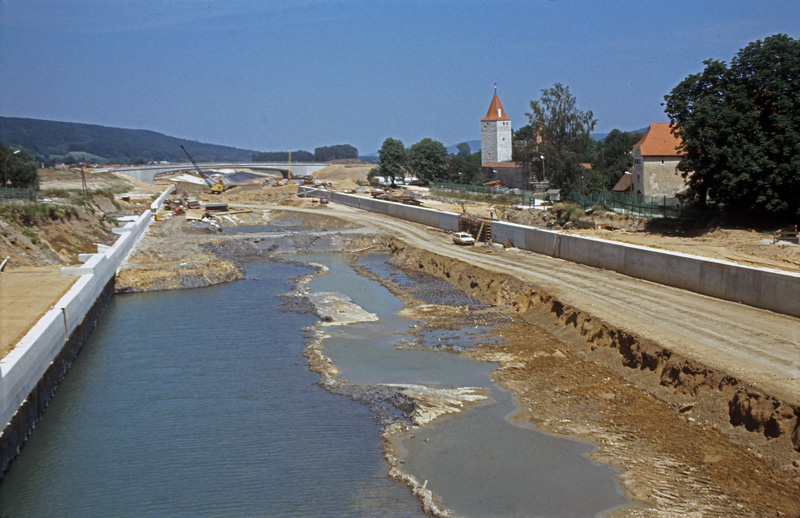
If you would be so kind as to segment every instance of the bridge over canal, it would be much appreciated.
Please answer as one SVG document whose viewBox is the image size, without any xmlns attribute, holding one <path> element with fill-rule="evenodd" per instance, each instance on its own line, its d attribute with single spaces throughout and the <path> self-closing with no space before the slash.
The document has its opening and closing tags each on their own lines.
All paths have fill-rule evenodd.
<svg viewBox="0 0 800 518">
<path fill-rule="evenodd" d="M 247 169 L 259 172 L 279 174 L 286 179 L 291 166 L 291 173 L 293 177 L 297 176 L 301 177 L 310 175 L 314 172 L 331 164 L 325 163 L 297 162 L 290 163 L 286 162 L 257 163 L 251 162 L 221 162 L 217 163 L 197 163 L 201 170 L 240 169 Z M 101 169 L 97 171 L 109 171 L 123 173 L 144 182 L 152 184 L 156 175 L 163 173 L 187 170 L 194 171 L 194 166 L 188 162 L 183 163 L 157 164 L 137 166 L 130 166 Z"/>
</svg>

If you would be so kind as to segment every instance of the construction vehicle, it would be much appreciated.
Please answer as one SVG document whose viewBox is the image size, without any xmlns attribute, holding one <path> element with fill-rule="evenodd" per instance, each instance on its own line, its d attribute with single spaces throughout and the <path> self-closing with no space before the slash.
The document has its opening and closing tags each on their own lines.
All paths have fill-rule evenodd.
<svg viewBox="0 0 800 518">
<path fill-rule="evenodd" d="M 216 177 L 216 178 L 210 190 L 211 194 L 221 194 L 225 189 L 225 180 L 221 177 Z"/>
<path fill-rule="evenodd" d="M 215 178 L 211 179 L 205 176 L 194 159 L 185 147 L 181 143 L 180 147 L 189 159 L 197 172 L 197 174 L 203 178 L 207 184 L 211 186 L 211 194 L 221 194 L 225 189 L 225 184 L 224 179 L 218 176 Z"/>
</svg>

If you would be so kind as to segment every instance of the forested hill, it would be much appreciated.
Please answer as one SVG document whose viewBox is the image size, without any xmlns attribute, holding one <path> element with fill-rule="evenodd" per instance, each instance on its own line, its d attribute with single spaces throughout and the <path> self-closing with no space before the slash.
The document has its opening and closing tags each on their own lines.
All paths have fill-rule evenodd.
<svg viewBox="0 0 800 518">
<path fill-rule="evenodd" d="M 136 159 L 147 161 L 186 161 L 180 146 L 184 145 L 197 162 L 235 161 L 251 161 L 255 151 L 176 138 L 152 131 L 115 128 L 96 125 L 9 117 L 0 117 L 0 141 L 8 147 L 21 146 L 37 157 L 37 161 L 49 161 L 49 159 L 62 159 L 70 153 L 86 153 L 100 157 L 111 163 L 128 163 Z"/>
</svg>

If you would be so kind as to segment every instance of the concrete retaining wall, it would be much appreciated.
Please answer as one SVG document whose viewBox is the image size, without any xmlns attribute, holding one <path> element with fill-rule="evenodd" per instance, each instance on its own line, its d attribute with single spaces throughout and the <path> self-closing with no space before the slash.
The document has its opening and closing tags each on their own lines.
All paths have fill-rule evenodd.
<svg viewBox="0 0 800 518">
<path fill-rule="evenodd" d="M 546 255 L 617 272 L 634 277 L 756 307 L 794 316 L 800 318 L 800 274 L 764 268 L 755 268 L 713 259 L 553 231 L 498 221 L 492 223 L 492 237 L 493 241 Z M 429 209 L 333 192 L 326 192 L 331 201 L 384 214 L 450 231 L 458 230 L 458 215 Z M 303 188 L 310 196 L 319 196 L 324 190 Z"/>
<path fill-rule="evenodd" d="M 82 266 L 61 269 L 62 275 L 76 275 L 80 276 L 67 293 L 43 316 L 6 357 L 0 360 L 0 422 L 4 426 L 0 438 L 0 477 L 6 471 L 46 406 L 108 301 L 113 293 L 113 280 L 119 267 L 151 223 L 153 211 L 158 209 L 167 195 L 173 190 L 174 186 L 163 193 L 142 215 L 127 218 L 125 226 L 114 230 L 119 236 L 112 246 L 98 245 L 98 254 L 81 254 Z"/>
<path fill-rule="evenodd" d="M 406 220 L 450 231 L 458 231 L 458 215 L 426 208 L 351 195 L 336 192 L 332 192 L 300 186 L 300 192 L 304 192 L 309 196 L 319 197 L 322 193 L 326 194 L 331 201 L 353 207 L 384 214 Z"/>
</svg>

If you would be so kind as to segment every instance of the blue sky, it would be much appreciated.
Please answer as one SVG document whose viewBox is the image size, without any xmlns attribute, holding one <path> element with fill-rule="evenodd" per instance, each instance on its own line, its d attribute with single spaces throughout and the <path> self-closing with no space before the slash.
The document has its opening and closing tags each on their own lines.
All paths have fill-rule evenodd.
<svg viewBox="0 0 800 518">
<path fill-rule="evenodd" d="M 425 1 L 353 0 L 0 0 L 0 115 L 88 123 L 157 131 L 173 136 L 263 151 L 307 149 L 334 144 L 352 144 L 363 154 L 376 151 L 386 137 L 399 138 L 408 146 L 427 136 L 449 145 L 479 138 L 479 120 L 487 111 L 495 85 L 515 129 L 526 124 L 530 101 L 557 82 L 567 85 L 581 110 L 592 110 L 598 122 L 595 131 L 631 130 L 667 120 L 662 107 L 663 96 L 683 78 L 702 69 L 702 60 L 713 58 L 728 61 L 747 43 L 779 32 L 800 39 L 800 0 L 649 1 L 529 0 L 429 0 Z"/>
</svg>

